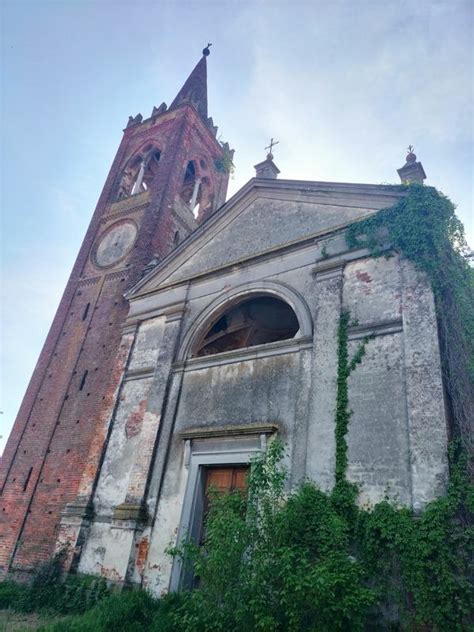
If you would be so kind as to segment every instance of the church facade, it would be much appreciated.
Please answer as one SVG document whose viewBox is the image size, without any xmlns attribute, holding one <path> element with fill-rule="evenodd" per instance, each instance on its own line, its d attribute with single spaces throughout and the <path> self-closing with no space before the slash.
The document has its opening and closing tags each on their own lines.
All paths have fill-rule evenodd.
<svg viewBox="0 0 474 632">
<path fill-rule="evenodd" d="M 200 538 L 209 480 L 226 489 L 239 488 L 250 460 L 278 435 L 285 444 L 290 486 L 310 478 L 326 491 L 334 485 L 338 328 L 342 312 L 350 313 L 349 351 L 369 336 L 365 357 L 349 377 L 349 402 L 352 413 L 348 436 L 348 478 L 360 485 L 360 503 L 369 505 L 385 497 L 417 510 L 444 491 L 447 478 L 447 427 L 434 300 L 428 281 L 412 264 L 387 246 L 387 257 L 372 258 L 367 249 L 349 249 L 344 234 L 351 224 L 395 203 L 404 192 L 393 186 L 281 180 L 271 154 L 256 167 L 256 176 L 225 203 L 231 149 L 215 140 L 216 128 L 207 114 L 206 59 L 208 48 L 170 107 L 154 108 L 151 118 L 131 117 L 9 442 L 3 467 L 3 537 L 0 541 L 3 572 L 24 571 L 63 547 L 70 568 L 118 582 L 145 585 L 156 594 L 179 588 L 184 578 L 178 561 L 173 561 L 165 549 L 185 537 Z M 403 181 L 424 181 L 424 170 L 411 152 L 399 173 Z"/>
</svg>

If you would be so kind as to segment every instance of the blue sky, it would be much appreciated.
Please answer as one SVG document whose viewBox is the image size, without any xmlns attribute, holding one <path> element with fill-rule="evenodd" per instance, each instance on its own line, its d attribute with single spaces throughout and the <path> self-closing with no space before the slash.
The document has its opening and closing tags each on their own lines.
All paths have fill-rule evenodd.
<svg viewBox="0 0 474 632">
<path fill-rule="evenodd" d="M 407 145 L 411 142 L 428 175 L 427 183 L 440 189 L 456 203 L 472 246 L 474 242 L 474 220 L 472 210 L 473 125 L 473 2 L 469 0 L 397 0 L 333 0 L 250 2 L 204 0 L 179 2 L 102 0 L 5 0 L 1 3 L 2 117 L 1 166 L 2 250 L 2 425 L 0 451 L 12 424 L 130 113 L 148 116 L 154 105 L 171 102 L 209 40 L 214 45 L 208 62 L 209 108 L 222 138 L 234 146 L 236 170 L 228 193 L 233 193 L 255 174 L 252 166 L 263 159 L 270 136 L 280 141 L 274 156 L 283 178 L 372 183 L 396 183 Z"/>
</svg>

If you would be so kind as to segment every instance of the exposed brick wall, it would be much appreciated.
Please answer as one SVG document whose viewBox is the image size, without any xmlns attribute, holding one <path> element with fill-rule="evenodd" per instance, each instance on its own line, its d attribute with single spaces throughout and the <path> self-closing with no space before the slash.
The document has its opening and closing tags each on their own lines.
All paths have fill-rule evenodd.
<svg viewBox="0 0 474 632">
<path fill-rule="evenodd" d="M 50 557 L 54 549 L 62 511 L 66 504 L 75 500 L 104 402 L 121 337 L 121 326 L 129 308 L 123 295 L 140 277 L 145 266 L 156 253 L 163 258 L 173 246 L 175 223 L 172 208 L 181 187 L 187 162 L 198 156 L 204 156 L 211 170 L 222 149 L 192 106 L 184 105 L 175 110 L 126 129 L 36 367 L 27 390 L 4 454 L 0 479 L 2 491 L 0 506 L 0 571 L 31 568 L 39 561 Z M 158 172 L 143 206 L 127 211 L 127 204 L 122 202 L 111 208 L 121 171 L 129 158 L 148 142 L 158 145 L 162 152 Z M 139 225 L 136 243 L 126 258 L 110 269 L 100 270 L 91 263 L 90 254 L 97 236 L 114 221 L 130 217 Z M 226 190 L 228 174 L 215 171 L 212 175 L 214 186 Z M 117 215 L 110 217 L 115 207 Z"/>
</svg>

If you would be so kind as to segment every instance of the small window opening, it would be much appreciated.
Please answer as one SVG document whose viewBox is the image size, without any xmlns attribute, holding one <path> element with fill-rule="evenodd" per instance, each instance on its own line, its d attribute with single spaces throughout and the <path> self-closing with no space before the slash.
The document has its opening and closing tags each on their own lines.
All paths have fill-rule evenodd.
<svg viewBox="0 0 474 632">
<path fill-rule="evenodd" d="M 179 244 L 181 240 L 180 236 L 179 231 L 177 231 L 174 233 L 173 242 L 175 246 L 179 245 Z"/>
<path fill-rule="evenodd" d="M 181 191 L 181 197 L 183 201 L 187 204 L 191 203 L 197 182 L 196 181 L 196 174 L 195 167 L 193 161 L 189 161 L 186 167 L 185 173 L 183 181 L 183 185 Z"/>
<path fill-rule="evenodd" d="M 82 320 L 83 322 L 87 318 L 90 307 L 90 301 L 86 306 L 83 313 Z"/>
<path fill-rule="evenodd" d="M 22 491 L 25 492 L 27 488 L 29 482 L 33 469 L 33 467 L 30 467 L 26 478 L 24 483 Z"/>
<path fill-rule="evenodd" d="M 299 329 L 299 322 L 292 308 L 285 302 L 279 299 L 267 296 L 261 296 L 256 298 L 248 299 L 231 308 L 216 320 L 201 339 L 193 356 L 198 357 L 216 354 L 226 351 L 294 338 Z"/>
<path fill-rule="evenodd" d="M 79 391 L 82 391 L 85 385 L 88 373 L 88 370 L 86 370 L 83 375 L 79 386 Z"/>
</svg>

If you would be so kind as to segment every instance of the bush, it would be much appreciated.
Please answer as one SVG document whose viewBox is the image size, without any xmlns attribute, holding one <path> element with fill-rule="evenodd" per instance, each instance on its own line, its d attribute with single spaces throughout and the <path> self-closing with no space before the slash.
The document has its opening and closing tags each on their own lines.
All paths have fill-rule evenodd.
<svg viewBox="0 0 474 632">
<path fill-rule="evenodd" d="M 454 465 L 447 496 L 430 503 L 422 515 L 416 517 L 407 509 L 399 509 L 384 500 L 369 511 L 358 508 L 353 488 L 342 480 L 329 495 L 306 482 L 287 497 L 283 491 L 284 472 L 279 464 L 284 449 L 277 441 L 269 446 L 267 454 L 254 461 L 249 479 L 248 500 L 237 494 L 214 496 L 208 518 L 206 544 L 202 549 L 190 543 L 172 551 L 190 565 L 199 579 L 199 587 L 187 593 L 169 615 L 175 630 L 190 632 L 226 632 L 243 630 L 321 632 L 398 629 L 467 630 L 472 620 L 472 562 L 473 544 L 472 513 L 473 505 L 472 488 L 468 485 L 463 462 Z"/>
<path fill-rule="evenodd" d="M 203 550 L 190 543 L 172 552 L 193 567 L 200 581 L 199 588 L 188 593 L 186 601 L 171 614 L 176 630 L 199 631 L 262 630 L 267 631 L 328 630 L 363 630 L 371 608 L 376 600 L 374 591 L 366 585 L 363 566 L 350 555 L 350 527 L 338 512 L 332 498 L 309 483 L 303 485 L 287 499 L 284 492 L 285 471 L 279 465 L 283 452 L 282 443 L 272 442 L 265 457 L 258 458 L 252 465 L 247 500 L 237 493 L 224 496 L 214 495 L 208 518 L 206 543 Z"/>
<path fill-rule="evenodd" d="M 39 565 L 30 584 L 21 584 L 11 581 L 0 582 L 0 608 L 26 613 L 32 612 L 62 614 L 80 614 L 91 608 L 110 594 L 105 579 L 86 575 L 70 575 L 64 577 L 61 564 L 62 556 L 57 554 L 50 560 Z"/>
<path fill-rule="evenodd" d="M 12 609 L 12 610 L 24 612 L 27 607 L 30 593 L 30 587 L 27 585 L 19 584 L 12 581 L 7 580 L 0 582 L 0 609 Z"/>
<path fill-rule="evenodd" d="M 43 627 L 37 632 L 143 632 L 147 630 L 155 632 L 173 632 L 177 629 L 170 617 L 170 613 L 180 600 L 180 596 L 173 595 L 159 600 L 153 598 L 144 590 L 135 590 L 118 594 L 110 595 L 81 616 L 69 617 L 58 622 Z"/>
</svg>

